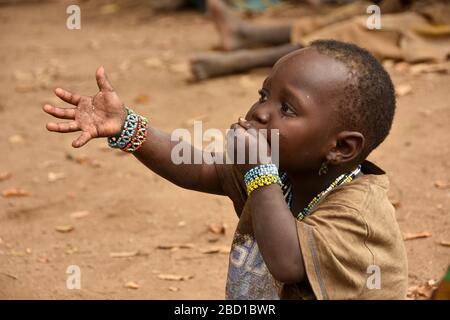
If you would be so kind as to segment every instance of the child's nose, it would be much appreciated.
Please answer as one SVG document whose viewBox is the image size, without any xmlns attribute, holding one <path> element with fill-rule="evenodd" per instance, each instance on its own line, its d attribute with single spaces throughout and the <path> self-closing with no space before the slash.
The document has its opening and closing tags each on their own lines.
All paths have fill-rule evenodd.
<svg viewBox="0 0 450 320">
<path fill-rule="evenodd" d="M 259 123 L 263 124 L 267 124 L 269 122 L 270 118 L 270 112 L 269 108 L 260 106 L 261 107 L 257 108 L 256 109 L 253 113 L 252 118 Z"/>
</svg>

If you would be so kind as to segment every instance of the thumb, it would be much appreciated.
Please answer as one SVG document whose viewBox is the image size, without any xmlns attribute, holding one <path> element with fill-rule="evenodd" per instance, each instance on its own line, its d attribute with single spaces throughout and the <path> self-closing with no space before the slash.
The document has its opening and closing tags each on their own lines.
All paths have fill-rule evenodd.
<svg viewBox="0 0 450 320">
<path fill-rule="evenodd" d="M 96 79 L 98 87 L 100 91 L 114 91 L 114 90 L 111 84 L 107 78 L 105 71 L 103 66 L 101 66 L 97 69 L 96 74 Z"/>
</svg>

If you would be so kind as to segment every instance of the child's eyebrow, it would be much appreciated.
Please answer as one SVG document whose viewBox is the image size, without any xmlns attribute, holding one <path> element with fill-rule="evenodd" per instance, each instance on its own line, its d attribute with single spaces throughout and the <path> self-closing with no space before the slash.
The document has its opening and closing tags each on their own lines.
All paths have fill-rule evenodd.
<svg viewBox="0 0 450 320">
<path fill-rule="evenodd" d="M 305 98 L 305 94 L 299 90 L 294 90 L 292 86 L 286 85 L 286 86 L 283 91 L 284 95 L 288 98 L 295 100 L 297 102 L 295 106 L 293 107 L 298 108 L 304 108 L 306 99 Z"/>
<path fill-rule="evenodd" d="M 265 88 L 263 87 L 268 87 L 270 82 L 270 78 L 268 76 L 263 82 L 262 87 Z"/>
</svg>

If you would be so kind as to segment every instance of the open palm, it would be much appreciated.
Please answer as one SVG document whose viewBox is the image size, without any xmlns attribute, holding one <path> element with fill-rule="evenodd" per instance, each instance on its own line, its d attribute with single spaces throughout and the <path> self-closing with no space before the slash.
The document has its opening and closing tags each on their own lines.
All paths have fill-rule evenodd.
<svg viewBox="0 0 450 320">
<path fill-rule="evenodd" d="M 126 109 L 107 78 L 103 67 L 99 67 L 96 72 L 96 78 L 99 91 L 94 97 L 84 96 L 59 88 L 55 89 L 55 94 L 62 100 L 75 106 L 70 108 L 60 108 L 47 104 L 43 106 L 43 110 L 56 118 L 72 120 L 73 121 L 55 123 L 55 122 L 47 123 L 47 130 L 62 133 L 81 131 L 83 132 L 72 143 L 73 147 L 78 148 L 84 145 L 93 138 L 102 137 L 110 137 L 118 135 L 121 131 L 122 127 L 127 115 Z"/>
</svg>

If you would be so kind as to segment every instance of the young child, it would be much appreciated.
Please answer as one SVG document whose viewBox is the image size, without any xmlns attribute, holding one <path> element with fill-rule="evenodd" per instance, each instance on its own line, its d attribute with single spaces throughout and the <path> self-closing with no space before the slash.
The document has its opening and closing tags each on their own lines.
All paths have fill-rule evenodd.
<svg viewBox="0 0 450 320">
<path fill-rule="evenodd" d="M 368 52 L 354 45 L 330 40 L 312 42 L 309 47 L 292 52 L 277 62 L 260 90 L 260 99 L 251 107 L 246 116 L 231 126 L 237 136 L 246 138 L 247 149 L 258 141 L 249 129 L 277 129 L 279 134 L 279 171 L 274 164 L 174 164 L 171 160 L 171 151 L 175 144 L 168 135 L 148 125 L 146 119 L 126 108 L 107 79 L 103 67 L 97 69 L 96 77 L 100 91 L 93 97 L 82 96 L 59 88 L 55 90 L 56 95 L 76 107 L 64 109 L 49 105 L 43 107 L 44 111 L 58 118 L 71 120 L 63 123 L 47 123 L 47 130 L 58 132 L 83 132 L 72 144 L 75 148 L 81 147 L 93 138 L 108 137 L 109 145 L 132 153 L 145 165 L 159 175 L 184 188 L 231 197 L 239 220 L 230 255 L 226 294 L 227 299 L 401 299 L 406 297 L 407 281 L 407 260 L 401 233 L 396 221 L 394 209 L 387 198 L 388 178 L 380 168 L 364 159 L 388 136 L 395 110 L 395 95 L 390 77 L 376 59 Z M 265 142 L 270 149 L 269 138 Z"/>
</svg>

